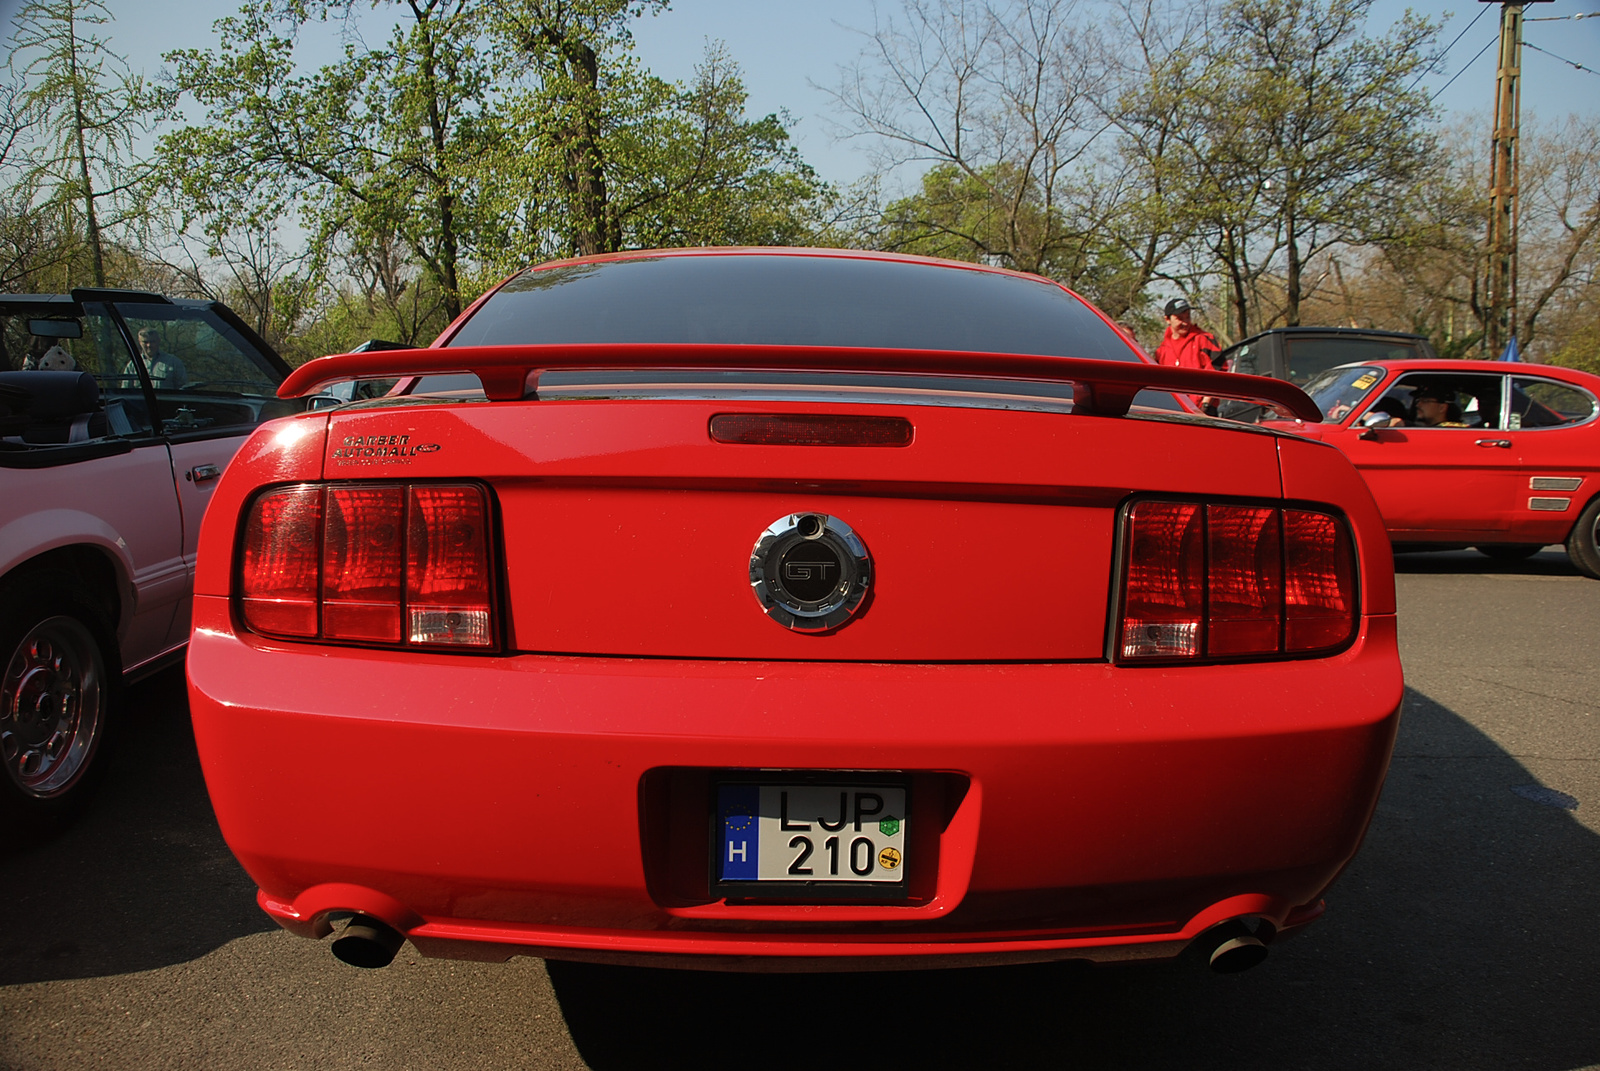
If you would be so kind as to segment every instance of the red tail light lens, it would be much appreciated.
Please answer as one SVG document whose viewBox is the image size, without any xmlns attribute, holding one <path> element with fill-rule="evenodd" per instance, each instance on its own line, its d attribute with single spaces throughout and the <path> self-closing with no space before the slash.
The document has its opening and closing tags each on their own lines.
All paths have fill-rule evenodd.
<svg viewBox="0 0 1600 1071">
<path fill-rule="evenodd" d="M 331 484 L 274 490 L 257 499 L 246 518 L 238 587 L 242 620 L 253 631 L 276 636 L 400 646 L 453 646 L 492 650 L 495 639 L 486 493 L 476 485 Z"/>
<path fill-rule="evenodd" d="M 1201 506 L 1161 502 L 1140 502 L 1130 510 L 1123 620 L 1120 632 L 1123 657 L 1192 657 L 1199 656 L 1205 592 L 1204 545 Z"/>
<path fill-rule="evenodd" d="M 1354 546 L 1345 522 L 1333 515 L 1307 510 L 1235 505 L 1145 501 L 1133 505 L 1125 515 L 1121 616 L 1117 627 L 1117 660 L 1211 660 L 1330 652 L 1349 643 L 1358 627 Z"/>
<path fill-rule="evenodd" d="M 489 646 L 492 641 L 487 551 L 486 512 L 481 491 L 473 486 L 421 486 L 410 488 L 406 588 L 408 643 Z"/>
<path fill-rule="evenodd" d="M 323 488 L 303 486 L 275 491 L 256 499 L 247 518 L 242 557 L 240 596 L 245 620 L 257 631 L 286 636 L 316 637 L 319 627 L 319 577 L 323 523 Z"/>
<path fill-rule="evenodd" d="M 397 644 L 401 639 L 401 591 L 404 578 L 404 488 L 396 486 L 339 487 L 329 486 L 323 560 L 323 624 L 325 638 Z"/>
<path fill-rule="evenodd" d="M 1209 599 L 1207 641 L 1207 654 L 1218 656 L 1269 654 L 1278 652 L 1283 619 L 1283 569 L 1280 515 L 1276 509 L 1210 505 L 1206 507 Z"/>
<path fill-rule="evenodd" d="M 1355 565 L 1352 542 L 1344 526 L 1331 516 L 1299 510 L 1285 510 L 1286 612 L 1286 647 L 1291 651 L 1339 646 L 1352 631 Z"/>
</svg>

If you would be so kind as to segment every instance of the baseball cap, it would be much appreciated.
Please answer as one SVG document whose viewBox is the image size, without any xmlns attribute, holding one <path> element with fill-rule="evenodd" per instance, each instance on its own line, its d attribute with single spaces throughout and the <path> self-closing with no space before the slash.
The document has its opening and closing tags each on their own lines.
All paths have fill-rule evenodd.
<svg viewBox="0 0 1600 1071">
<path fill-rule="evenodd" d="M 1164 316 L 1172 316 L 1192 309 L 1192 305 L 1184 298 L 1180 297 L 1171 300 L 1166 303 L 1164 311 Z"/>
</svg>

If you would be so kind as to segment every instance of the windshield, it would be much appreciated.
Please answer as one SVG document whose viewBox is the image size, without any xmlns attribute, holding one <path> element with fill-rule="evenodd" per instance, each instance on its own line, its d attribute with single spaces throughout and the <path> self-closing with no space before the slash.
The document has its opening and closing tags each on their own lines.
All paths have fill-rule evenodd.
<svg viewBox="0 0 1600 1071">
<path fill-rule="evenodd" d="M 1317 377 L 1305 386 L 1305 391 L 1324 414 L 1324 422 L 1340 422 L 1359 406 L 1376 385 L 1382 382 L 1384 375 L 1382 368 L 1367 366 L 1350 366 L 1333 369 Z"/>
<path fill-rule="evenodd" d="M 1410 359 L 1421 356 L 1414 341 L 1399 339 L 1365 338 L 1343 335 L 1331 337 L 1293 336 L 1284 338 L 1289 380 L 1298 385 L 1303 385 L 1328 371 L 1360 361 Z"/>
</svg>

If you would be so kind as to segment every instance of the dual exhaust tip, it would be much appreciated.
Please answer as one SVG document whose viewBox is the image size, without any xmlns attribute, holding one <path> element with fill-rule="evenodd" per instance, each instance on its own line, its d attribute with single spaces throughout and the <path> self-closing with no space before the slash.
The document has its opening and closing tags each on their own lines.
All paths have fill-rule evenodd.
<svg viewBox="0 0 1600 1071">
<path fill-rule="evenodd" d="M 1242 972 L 1260 964 L 1268 955 L 1267 941 L 1271 936 L 1273 927 L 1257 918 L 1231 920 L 1212 928 L 1195 941 L 1194 948 L 1205 957 L 1212 971 L 1225 974 Z M 366 915 L 355 914 L 331 945 L 336 958 L 353 966 L 366 969 L 382 968 L 391 964 L 405 940 L 404 935 L 384 922 Z"/>
</svg>

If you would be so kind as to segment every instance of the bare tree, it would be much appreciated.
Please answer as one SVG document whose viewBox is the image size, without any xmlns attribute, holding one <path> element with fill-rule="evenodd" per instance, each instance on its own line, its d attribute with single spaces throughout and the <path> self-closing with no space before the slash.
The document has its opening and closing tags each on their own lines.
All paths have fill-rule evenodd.
<svg viewBox="0 0 1600 1071">
<path fill-rule="evenodd" d="M 1600 120 L 1572 116 L 1558 130 L 1537 130 L 1525 137 L 1520 178 L 1518 341 L 1523 348 L 1537 346 L 1544 319 L 1594 299 L 1600 260 Z"/>
<path fill-rule="evenodd" d="M 907 0 L 901 17 L 882 19 L 868 35 L 863 55 L 831 92 L 850 135 L 874 138 L 884 170 L 927 166 L 931 182 L 890 208 L 889 243 L 919 251 L 932 250 L 1069 279 L 1086 268 L 1084 250 L 1097 241 L 1105 210 L 1085 180 L 1096 138 L 1112 126 L 1099 103 L 1111 77 L 1091 19 L 1080 17 L 1079 0 L 1016 0 L 1000 4 L 963 0 Z"/>
</svg>

